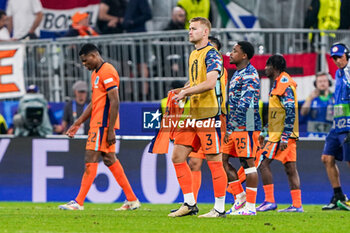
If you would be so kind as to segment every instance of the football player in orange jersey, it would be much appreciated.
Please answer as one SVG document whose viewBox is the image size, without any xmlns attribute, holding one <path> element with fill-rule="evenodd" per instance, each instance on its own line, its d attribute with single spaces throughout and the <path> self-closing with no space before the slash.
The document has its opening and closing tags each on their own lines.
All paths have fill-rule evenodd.
<svg viewBox="0 0 350 233">
<path fill-rule="evenodd" d="M 92 44 L 85 44 L 81 49 L 79 53 L 80 58 L 84 66 L 89 70 L 93 71 L 91 76 L 92 90 L 92 100 L 88 106 L 82 114 L 73 124 L 68 130 L 66 134 L 72 139 L 82 123 L 86 121 L 91 115 L 90 126 L 86 147 L 85 160 L 85 171 L 83 176 L 79 193 L 75 199 L 63 205 L 59 205 L 59 209 L 72 210 L 83 210 L 84 201 L 89 190 L 96 176 L 99 157 L 102 156 L 103 162 L 110 170 L 118 183 L 122 188 L 127 199 L 123 206 L 115 210 L 132 210 L 140 208 L 140 203 L 134 193 L 124 172 L 123 168 L 115 154 L 115 145 L 116 141 L 115 134 L 115 130 L 119 128 L 119 121 L 118 117 L 119 105 L 119 76 L 115 68 L 110 64 L 103 60 L 97 47 Z"/>
</svg>

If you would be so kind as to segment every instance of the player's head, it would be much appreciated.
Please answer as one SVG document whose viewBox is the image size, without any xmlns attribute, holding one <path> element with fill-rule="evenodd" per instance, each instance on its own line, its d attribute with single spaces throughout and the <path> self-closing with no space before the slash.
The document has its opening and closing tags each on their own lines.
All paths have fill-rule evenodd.
<svg viewBox="0 0 350 233">
<path fill-rule="evenodd" d="M 88 43 L 83 45 L 79 53 L 80 58 L 83 64 L 87 69 L 92 70 L 97 69 L 102 59 L 100 55 L 100 51 L 99 50 L 94 44 Z"/>
<path fill-rule="evenodd" d="M 209 20 L 203 17 L 194 17 L 196 18 L 192 18 L 189 22 L 190 23 L 189 30 L 189 41 L 194 44 L 195 44 L 202 41 L 204 39 L 208 39 L 208 37 L 210 33 L 211 28 L 211 24 Z"/>
<path fill-rule="evenodd" d="M 350 53 L 349 49 L 345 44 L 341 43 L 336 43 L 334 44 L 333 44 L 330 50 L 330 52 L 334 62 L 338 68 L 342 69 L 342 68 L 346 67 L 347 64 L 350 57 Z"/>
<path fill-rule="evenodd" d="M 265 70 L 266 76 L 270 78 L 274 78 L 277 75 L 286 70 L 286 61 L 282 55 L 276 54 L 269 57 L 266 63 Z"/>
<path fill-rule="evenodd" d="M 208 37 L 210 43 L 219 51 L 221 50 L 222 46 L 222 45 L 219 39 L 215 37 L 211 36 Z"/>
<path fill-rule="evenodd" d="M 232 64 L 236 64 L 236 65 L 242 62 L 243 61 L 249 61 L 254 55 L 254 49 L 253 45 L 249 42 L 245 41 L 239 41 L 234 45 L 232 50 L 230 54 L 230 63 Z"/>
<path fill-rule="evenodd" d="M 316 75 L 316 80 L 315 78 L 314 84 L 315 88 L 316 88 L 321 91 L 326 91 L 332 86 L 332 82 L 330 78 L 328 73 L 324 72 L 318 72 Z"/>
</svg>

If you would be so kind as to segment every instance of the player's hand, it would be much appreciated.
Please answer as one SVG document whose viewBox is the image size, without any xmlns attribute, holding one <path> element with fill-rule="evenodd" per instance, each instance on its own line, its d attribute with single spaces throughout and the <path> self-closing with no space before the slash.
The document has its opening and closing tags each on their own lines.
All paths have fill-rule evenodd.
<svg viewBox="0 0 350 233">
<path fill-rule="evenodd" d="M 320 91 L 318 89 L 314 89 L 311 93 L 309 97 L 310 97 L 311 101 L 312 100 L 316 98 L 320 95 Z"/>
<path fill-rule="evenodd" d="M 185 98 L 186 96 L 186 92 L 183 90 L 182 90 L 177 94 L 175 94 L 174 99 L 177 101 L 179 101 Z"/>
<path fill-rule="evenodd" d="M 263 148 L 265 144 L 265 137 L 261 135 L 259 135 L 258 139 L 260 148 Z"/>
<path fill-rule="evenodd" d="M 115 134 L 114 128 L 113 130 L 108 130 L 107 139 L 107 143 L 108 147 L 116 143 Z"/>
<path fill-rule="evenodd" d="M 279 147 L 281 151 L 284 151 L 287 147 L 288 146 L 287 142 L 282 142 L 281 140 Z"/>
<path fill-rule="evenodd" d="M 226 145 L 229 141 L 230 133 L 229 135 L 226 131 L 224 138 L 224 142 Z"/>
<path fill-rule="evenodd" d="M 74 124 L 67 130 L 66 134 L 68 137 L 73 138 L 77 131 L 79 130 L 80 126 L 81 125 Z"/>
</svg>

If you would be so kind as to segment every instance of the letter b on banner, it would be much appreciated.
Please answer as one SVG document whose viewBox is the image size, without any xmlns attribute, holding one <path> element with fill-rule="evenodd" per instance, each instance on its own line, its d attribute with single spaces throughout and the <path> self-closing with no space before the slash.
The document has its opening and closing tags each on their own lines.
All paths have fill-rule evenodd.
<svg viewBox="0 0 350 233">
<path fill-rule="evenodd" d="M 164 193 L 159 193 L 157 190 L 157 159 L 159 155 L 153 154 L 148 152 L 150 144 L 147 145 L 143 153 L 141 164 L 141 181 L 143 192 L 146 197 L 150 203 L 173 203 L 176 199 L 179 193 L 180 189 L 177 179 L 174 167 L 171 159 L 173 148 L 172 142 L 169 146 L 169 151 L 166 155 L 166 188 Z"/>
</svg>

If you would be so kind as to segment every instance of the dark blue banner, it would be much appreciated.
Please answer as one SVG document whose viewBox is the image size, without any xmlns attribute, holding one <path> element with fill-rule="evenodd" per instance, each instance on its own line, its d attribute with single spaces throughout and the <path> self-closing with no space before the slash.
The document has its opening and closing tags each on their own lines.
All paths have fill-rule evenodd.
<svg viewBox="0 0 350 233">
<path fill-rule="evenodd" d="M 79 190 L 82 175 L 84 171 L 84 162 L 85 140 L 81 139 L 55 139 L 21 138 L 12 139 L 2 138 L 0 142 L 0 201 L 26 201 L 41 202 L 54 201 L 65 202 L 75 198 Z M 117 144 L 118 157 L 122 164 L 132 187 L 141 202 L 164 203 L 182 202 L 182 196 L 171 160 L 172 144 L 167 155 L 154 155 L 148 153 L 149 140 L 120 140 Z M 333 191 L 328 179 L 323 165 L 320 160 L 323 145 L 323 141 L 300 141 L 298 145 L 298 168 L 301 180 L 302 200 L 305 204 L 318 203 L 328 203 Z M 87 196 L 87 201 L 96 202 L 122 202 L 125 198 L 124 194 L 107 167 L 100 162 L 96 179 Z M 281 163 L 274 161 L 272 165 L 275 187 L 275 195 L 277 203 L 291 203 L 288 181 Z M 214 200 L 210 171 L 204 161 L 202 169 L 202 184 L 198 198 L 198 202 L 213 202 Z M 344 192 L 349 194 L 350 188 L 349 170 L 344 163 L 339 163 Z M 263 189 L 260 183 L 258 191 L 257 203 L 262 202 L 264 198 Z M 233 164 L 238 168 L 238 159 L 232 159 Z M 232 197 L 228 194 L 227 203 L 233 201 Z"/>
</svg>

